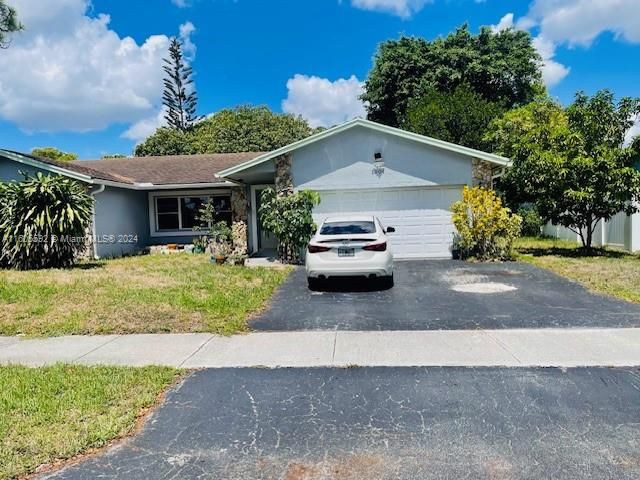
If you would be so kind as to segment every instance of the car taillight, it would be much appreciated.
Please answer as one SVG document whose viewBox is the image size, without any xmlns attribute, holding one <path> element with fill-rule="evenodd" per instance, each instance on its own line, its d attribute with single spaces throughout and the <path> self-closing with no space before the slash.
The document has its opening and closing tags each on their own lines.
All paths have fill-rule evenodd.
<svg viewBox="0 0 640 480">
<path fill-rule="evenodd" d="M 377 243 L 368 245 L 363 247 L 363 250 L 372 251 L 386 251 L 387 247 L 387 242 L 383 242 L 381 243 Z"/>
<path fill-rule="evenodd" d="M 326 252 L 330 250 L 332 248 L 317 245 L 309 244 L 308 248 L 308 252 L 311 253 L 317 253 Z"/>
</svg>

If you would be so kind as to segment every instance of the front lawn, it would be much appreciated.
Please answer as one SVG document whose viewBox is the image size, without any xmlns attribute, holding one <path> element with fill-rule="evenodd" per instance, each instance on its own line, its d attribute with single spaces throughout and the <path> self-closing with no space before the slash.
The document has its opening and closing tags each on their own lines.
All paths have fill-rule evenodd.
<svg viewBox="0 0 640 480">
<path fill-rule="evenodd" d="M 250 268 L 212 265 L 206 255 L 175 254 L 141 256 L 81 264 L 71 269 L 54 269 L 35 271 L 0 270 L 0 335 L 14 335 L 19 334 L 48 336 L 71 334 L 209 332 L 227 334 L 247 330 L 247 317 L 263 308 L 275 290 L 289 274 L 289 269 Z"/>
<path fill-rule="evenodd" d="M 552 271 L 558 274 L 580 283 L 593 291 L 630 301 L 640 303 L 640 256 L 610 249 L 596 249 L 591 256 L 585 256 L 577 243 L 549 238 L 537 238 L 525 237 L 517 241 L 518 259 Z"/>
<path fill-rule="evenodd" d="M 140 415 L 155 404 L 161 392 L 177 380 L 178 374 L 177 370 L 161 367 L 134 368 L 114 367 L 93 367 L 58 365 L 53 367 L 33 368 L 14 366 L 0 367 L 0 460 L 0 479 L 16 478 L 35 471 L 40 465 L 67 459 L 93 448 L 102 447 L 112 440 L 132 432 Z"/>
</svg>

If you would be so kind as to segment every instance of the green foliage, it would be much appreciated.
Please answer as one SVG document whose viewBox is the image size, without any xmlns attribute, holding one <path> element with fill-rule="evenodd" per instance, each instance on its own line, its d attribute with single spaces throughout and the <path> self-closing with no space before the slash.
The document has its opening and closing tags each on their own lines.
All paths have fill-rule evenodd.
<svg viewBox="0 0 640 480">
<path fill-rule="evenodd" d="M 31 154 L 36 157 L 41 157 L 64 162 L 73 161 L 77 159 L 78 155 L 74 153 L 66 152 L 60 150 L 54 147 L 41 147 L 32 149 Z"/>
<path fill-rule="evenodd" d="M 527 205 L 518 209 L 517 213 L 522 219 L 522 236 L 536 237 L 541 235 L 542 229 L 544 222 L 534 205 Z"/>
<path fill-rule="evenodd" d="M 7 48 L 9 45 L 9 34 L 22 30 L 24 27 L 18 20 L 16 9 L 6 4 L 5 0 L 0 0 L 0 48 Z"/>
<path fill-rule="evenodd" d="M 315 232 L 316 226 L 312 217 L 312 209 L 320 203 L 320 195 L 316 192 L 309 190 L 300 191 L 291 195 L 277 195 L 274 189 L 270 188 L 262 192 L 259 214 L 263 227 L 275 235 L 279 240 L 278 250 L 279 258 L 286 263 L 299 263 L 301 250 L 306 246 Z"/>
<path fill-rule="evenodd" d="M 465 186 L 462 200 L 455 203 L 451 207 L 453 214 L 453 222 L 458 232 L 457 245 L 460 249 L 462 258 L 468 258 L 472 257 L 481 260 L 503 260 L 512 259 L 514 254 L 513 247 L 514 241 L 520 236 L 522 220 L 518 215 L 513 215 L 509 209 L 503 207 L 500 199 L 494 191 L 478 187 L 470 188 Z"/>
<path fill-rule="evenodd" d="M 461 145 L 482 150 L 486 147 L 483 137 L 491 121 L 504 113 L 504 108 L 500 104 L 487 100 L 472 89 L 469 85 L 461 84 L 450 93 L 441 92 L 431 87 L 423 96 L 413 101 L 410 105 L 403 128 L 418 133 Z"/>
<path fill-rule="evenodd" d="M 197 93 L 193 87 L 192 68 L 184 60 L 181 43 L 174 37 L 169 45 L 169 58 L 164 60 L 165 65 L 163 66 L 166 76 L 163 81 L 164 87 L 162 102 L 167 109 L 165 117 L 170 128 L 184 132 L 189 130 L 202 118 L 196 115 L 197 99 Z"/>
<path fill-rule="evenodd" d="M 0 212 L 0 264 L 21 270 L 47 268 L 67 267 L 73 264 L 77 257 L 85 248 L 85 236 L 91 224 L 93 198 L 87 194 L 84 186 L 70 179 L 60 176 L 44 176 L 39 172 L 36 177 L 27 177 L 21 182 L 0 183 L 0 203 L 4 206 Z"/>
<path fill-rule="evenodd" d="M 604 89 L 590 98 L 581 93 L 577 94 L 574 103 L 566 109 L 551 100 L 542 99 L 507 113 L 491 125 L 487 140 L 493 144 L 497 152 L 512 159 L 514 165 L 502 179 L 501 186 L 510 203 L 532 202 L 544 219 L 565 226 L 578 234 L 587 249 L 591 249 L 593 234 L 601 219 L 607 220 L 621 211 L 632 213 L 637 210 L 632 202 L 640 198 L 640 173 L 634 166 L 639 159 L 636 147 L 625 147 L 623 143 L 626 134 L 633 123 L 631 119 L 640 111 L 640 99 L 624 98 L 615 105 L 612 93 Z"/>
<path fill-rule="evenodd" d="M 215 253 L 222 254 L 231 250 L 231 245 L 232 231 L 225 221 L 219 220 L 218 213 L 215 208 L 214 198 L 210 198 L 199 210 L 197 218 L 199 225 L 193 229 L 198 230 L 203 232 L 202 236 L 194 239 L 194 246 L 203 250 L 210 244 Z"/>
<path fill-rule="evenodd" d="M 314 132 L 302 117 L 286 114 L 273 113 L 267 106 L 260 106 L 254 107 L 245 105 L 230 109 L 223 109 L 197 125 L 193 143 L 195 151 L 199 153 L 264 152 L 274 150 L 307 137 Z"/>
<path fill-rule="evenodd" d="M 150 136 L 146 140 L 135 147 L 134 156 L 146 156 L 185 155 L 196 153 L 192 144 L 192 132 L 184 132 L 166 127 L 160 127 Z"/>
<path fill-rule="evenodd" d="M 489 27 L 483 27 L 477 35 L 472 34 L 464 24 L 446 37 L 430 41 L 420 38 L 402 36 L 399 40 L 383 41 L 376 54 L 373 67 L 366 82 L 362 99 L 368 103 L 368 118 L 392 126 L 401 126 L 406 119 L 406 112 L 412 100 L 422 97 L 424 93 L 432 89 L 441 92 L 452 92 L 459 84 L 467 84 L 475 92 L 487 100 L 509 108 L 527 103 L 543 90 L 541 81 L 540 58 L 534 47 L 529 32 L 510 29 L 494 33 Z"/>
<path fill-rule="evenodd" d="M 315 132 L 304 119 L 292 115 L 274 113 L 265 106 L 239 106 L 233 109 L 224 109 L 198 123 L 188 132 L 180 132 L 167 128 L 161 128 L 136 147 L 135 152 L 136 156 L 212 153 L 254 152 L 271 151 L 307 137 Z"/>
</svg>

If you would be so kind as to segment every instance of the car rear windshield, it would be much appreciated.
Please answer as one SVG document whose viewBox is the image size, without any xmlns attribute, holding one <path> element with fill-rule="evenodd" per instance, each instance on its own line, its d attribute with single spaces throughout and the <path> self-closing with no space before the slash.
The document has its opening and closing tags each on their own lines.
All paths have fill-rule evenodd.
<svg viewBox="0 0 640 480">
<path fill-rule="evenodd" d="M 375 233 L 376 229 L 373 221 L 352 221 L 350 222 L 344 221 L 342 222 L 331 222 L 323 224 L 319 234 L 324 235 L 333 235 L 356 234 L 368 234 Z"/>
</svg>

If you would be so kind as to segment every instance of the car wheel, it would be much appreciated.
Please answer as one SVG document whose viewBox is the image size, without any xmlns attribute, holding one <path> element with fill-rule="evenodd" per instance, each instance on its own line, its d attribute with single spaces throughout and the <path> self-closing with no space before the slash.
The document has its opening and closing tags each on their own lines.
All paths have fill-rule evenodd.
<svg viewBox="0 0 640 480">
<path fill-rule="evenodd" d="M 383 288 L 389 289 L 393 287 L 394 285 L 394 277 L 392 273 L 390 276 L 382 277 L 382 282 Z"/>
<path fill-rule="evenodd" d="M 320 280 L 318 278 L 308 277 L 307 280 L 309 289 L 314 291 L 319 289 L 320 284 Z"/>
</svg>

